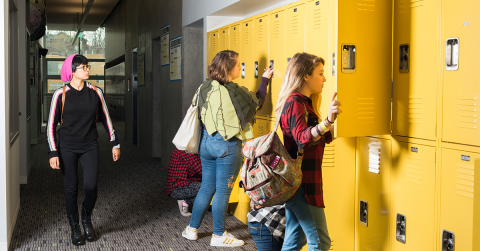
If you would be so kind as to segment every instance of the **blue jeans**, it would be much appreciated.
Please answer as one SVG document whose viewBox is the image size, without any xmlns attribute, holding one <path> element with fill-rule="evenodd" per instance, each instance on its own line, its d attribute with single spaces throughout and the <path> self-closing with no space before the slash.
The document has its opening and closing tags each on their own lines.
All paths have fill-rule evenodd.
<svg viewBox="0 0 480 251">
<path fill-rule="evenodd" d="M 215 235 L 222 235 L 225 231 L 225 219 L 227 212 L 229 198 L 243 161 L 243 156 L 241 155 L 242 141 L 235 137 L 225 141 L 221 135 L 216 132 L 208 136 L 207 130 L 203 129 L 199 152 L 202 165 L 202 183 L 194 203 L 190 224 L 190 227 L 198 229 L 211 202 L 212 202 L 213 228 Z"/>
<path fill-rule="evenodd" d="M 301 185 L 296 194 L 286 202 L 286 221 L 285 240 L 281 251 L 301 250 L 303 246 L 308 243 L 308 251 L 326 251 L 330 250 L 331 240 L 328 233 L 324 208 L 322 208 L 310 205 L 306 202 L 304 195 L 304 190 Z"/>
<path fill-rule="evenodd" d="M 268 228 L 268 227 L 258 222 L 248 222 L 249 230 L 250 233 L 257 247 L 257 251 L 280 251 L 282 247 L 283 240 L 279 241 L 274 237 Z"/>
</svg>

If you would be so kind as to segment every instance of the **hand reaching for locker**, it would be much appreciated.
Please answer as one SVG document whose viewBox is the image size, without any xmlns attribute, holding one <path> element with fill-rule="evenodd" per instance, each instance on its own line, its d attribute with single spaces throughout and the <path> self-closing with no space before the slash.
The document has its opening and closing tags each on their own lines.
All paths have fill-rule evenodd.
<svg viewBox="0 0 480 251">
<path fill-rule="evenodd" d="M 266 78 L 270 79 L 273 74 L 273 69 L 272 69 L 268 67 L 264 69 L 265 71 L 262 76 Z"/>
<path fill-rule="evenodd" d="M 335 99 L 337 95 L 337 92 L 333 92 L 335 93 L 332 96 L 332 102 L 329 108 L 328 120 L 332 122 L 336 119 L 336 114 L 338 114 L 342 113 L 342 110 L 338 107 L 341 106 L 341 102 L 336 100 Z"/>
</svg>

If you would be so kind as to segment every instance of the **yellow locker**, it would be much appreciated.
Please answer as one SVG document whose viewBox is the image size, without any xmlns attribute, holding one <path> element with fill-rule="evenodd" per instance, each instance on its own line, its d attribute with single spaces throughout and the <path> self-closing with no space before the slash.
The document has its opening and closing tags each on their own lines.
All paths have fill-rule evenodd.
<svg viewBox="0 0 480 251">
<path fill-rule="evenodd" d="M 305 51 L 314 55 L 322 57 L 325 61 L 324 70 L 324 75 L 326 79 L 322 93 L 321 114 L 320 116 L 324 119 L 328 114 L 329 107 L 331 103 L 331 97 L 335 89 L 335 85 L 334 78 L 331 78 L 332 67 L 332 39 L 328 39 L 332 37 L 332 23 L 330 19 L 331 9 L 328 1 L 311 0 L 306 3 L 305 12 Z"/>
<path fill-rule="evenodd" d="M 332 241 L 331 250 L 354 250 L 354 238 L 355 204 L 355 154 L 356 138 L 340 138 L 335 140 L 330 144 L 326 144 L 322 165 L 323 187 L 324 194 L 325 210 L 329 235 Z"/>
<path fill-rule="evenodd" d="M 343 114 L 339 115 L 336 125 L 336 134 L 340 137 L 346 137 L 390 134 L 391 98 L 392 12 L 392 1 L 350 0 L 338 1 L 338 15 L 333 20 L 339 23 L 333 38 L 338 37 L 335 54 L 335 64 L 338 58 L 338 68 L 335 72 L 338 98 L 342 103 Z M 337 0 L 332 2 L 337 5 Z M 323 97 L 329 99 L 332 97 Z"/>
<path fill-rule="evenodd" d="M 459 250 L 473 250 L 474 242 L 478 242 L 480 232 L 474 232 L 474 228 L 478 231 L 479 226 L 478 215 L 480 212 L 479 204 L 480 182 L 475 182 L 480 180 L 480 166 L 475 165 L 475 160 L 480 160 L 480 149 L 472 147 L 463 147 L 464 149 L 458 150 L 442 148 L 441 163 L 440 206 L 440 221 L 437 240 L 437 250 L 444 250 L 448 251 Z M 441 249 L 451 244 L 455 246 L 451 249 Z M 477 222 L 473 221 L 477 218 Z"/>
<path fill-rule="evenodd" d="M 300 2 L 293 3 L 287 6 L 286 11 L 286 28 L 287 32 L 286 39 L 286 57 L 291 58 L 296 53 L 305 51 L 305 1 L 298 1 Z"/>
<path fill-rule="evenodd" d="M 270 125 L 270 121 L 269 117 L 265 116 L 257 115 L 255 124 L 253 126 L 253 133 L 255 138 L 260 137 L 269 133 L 270 131 L 271 126 Z"/>
<path fill-rule="evenodd" d="M 395 135 L 432 140 L 436 140 L 436 114 L 438 71 L 438 64 L 440 60 L 438 56 L 438 30 L 441 1 L 420 1 L 400 0 L 395 2 L 394 43 L 393 66 L 394 82 L 394 100 L 395 112 L 394 123 Z"/>
<path fill-rule="evenodd" d="M 219 51 L 227 50 L 229 49 L 230 41 L 229 31 L 229 27 L 227 26 L 228 27 L 221 28 L 219 32 L 219 38 L 220 44 Z"/>
<path fill-rule="evenodd" d="M 215 56 L 219 51 L 219 31 L 217 30 L 210 32 L 209 41 L 209 49 L 210 47 L 208 62 L 207 61 L 207 66 L 209 65 Z"/>
<path fill-rule="evenodd" d="M 255 85 L 256 87 L 255 74 L 255 68 L 253 52 L 254 48 L 254 24 L 253 19 L 249 19 L 241 22 L 240 34 L 241 40 L 241 54 L 239 55 L 242 66 L 242 72 L 241 76 L 242 80 L 242 85 L 246 87 L 251 91 L 256 92 Z"/>
<path fill-rule="evenodd" d="M 241 38 L 241 33 L 240 31 L 241 23 L 235 23 L 229 26 L 229 37 L 230 35 L 229 43 L 229 49 L 238 53 L 239 53 L 239 59 L 241 63 L 242 61 Z M 243 79 L 241 75 L 240 77 L 233 81 L 240 85 L 243 85 Z M 242 67 L 242 73 L 243 71 L 243 65 Z"/>
<path fill-rule="evenodd" d="M 253 54 L 255 74 L 255 84 L 253 89 L 250 89 L 251 91 L 256 92 L 261 82 L 263 72 L 265 68 L 269 66 L 269 61 L 268 63 L 269 55 L 269 18 L 268 13 L 258 15 L 258 16 L 254 18 L 254 43 Z M 257 112 L 258 115 L 265 116 L 271 116 L 273 107 L 272 100 L 272 96 L 271 92 L 267 92 L 267 95 L 264 103 L 262 109 Z"/>
<path fill-rule="evenodd" d="M 275 118 L 275 110 L 278 100 L 287 64 L 287 60 L 285 57 L 285 20 L 286 20 L 284 8 L 280 8 L 273 11 L 270 15 L 270 42 L 269 53 L 270 57 L 269 63 L 273 64 L 274 68 L 274 73 L 271 79 L 271 82 L 269 86 L 268 94 L 271 95 L 272 107 L 270 116 Z"/>
<path fill-rule="evenodd" d="M 391 140 L 385 139 L 365 137 L 357 137 L 356 187 L 355 210 L 355 250 L 379 250 L 377 251 L 391 250 L 390 236 L 391 196 L 391 169 L 392 145 Z"/>
<path fill-rule="evenodd" d="M 480 76 L 476 62 L 480 56 L 480 52 L 477 50 L 480 43 L 480 1 L 474 0 L 444 0 L 444 37 L 442 42 L 443 50 L 446 55 L 443 68 L 444 73 L 443 86 L 443 125 L 442 140 L 445 141 L 478 146 L 480 146 L 480 127 L 477 121 L 480 114 L 478 110 L 480 95 Z"/>
<path fill-rule="evenodd" d="M 390 219 L 391 223 L 393 250 L 398 251 L 403 250 L 407 251 L 414 250 L 434 250 L 435 238 L 435 190 L 436 160 L 436 147 L 410 143 L 399 142 L 396 146 L 394 152 L 396 161 L 393 166 L 394 174 L 394 187 L 395 191 L 394 208 Z"/>
</svg>

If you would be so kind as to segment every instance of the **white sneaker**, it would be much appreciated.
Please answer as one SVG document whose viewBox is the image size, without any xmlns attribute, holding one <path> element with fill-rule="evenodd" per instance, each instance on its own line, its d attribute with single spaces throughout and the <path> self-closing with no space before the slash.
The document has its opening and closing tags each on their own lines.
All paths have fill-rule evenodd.
<svg viewBox="0 0 480 251">
<path fill-rule="evenodd" d="M 235 247 L 242 246 L 246 243 L 242 240 L 240 240 L 235 237 L 231 234 L 230 234 L 226 231 L 225 231 L 222 236 L 218 238 L 213 235 L 212 236 L 210 245 L 212 246 L 231 247 Z"/>
<path fill-rule="evenodd" d="M 182 237 L 183 237 L 189 240 L 196 240 L 198 239 L 198 235 L 197 234 L 198 230 L 190 227 L 191 226 L 187 226 L 185 230 L 182 233 Z"/>
</svg>

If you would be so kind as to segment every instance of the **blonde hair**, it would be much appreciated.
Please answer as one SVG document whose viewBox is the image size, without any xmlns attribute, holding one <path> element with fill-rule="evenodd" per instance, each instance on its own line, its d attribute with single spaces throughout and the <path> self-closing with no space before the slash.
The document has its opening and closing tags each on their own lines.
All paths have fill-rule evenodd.
<svg viewBox="0 0 480 251">
<path fill-rule="evenodd" d="M 287 100 L 293 92 L 299 92 L 303 87 L 304 82 L 305 84 L 304 77 L 307 75 L 312 75 L 315 68 L 321 63 L 325 66 L 325 61 L 323 58 L 307 53 L 296 53 L 290 61 L 287 66 L 285 74 L 275 112 L 276 119 L 279 120 L 283 110 L 285 104 Z M 321 94 L 312 94 L 310 98 L 312 99 L 313 109 L 316 114 L 320 117 L 320 107 L 322 98 Z"/>
</svg>

